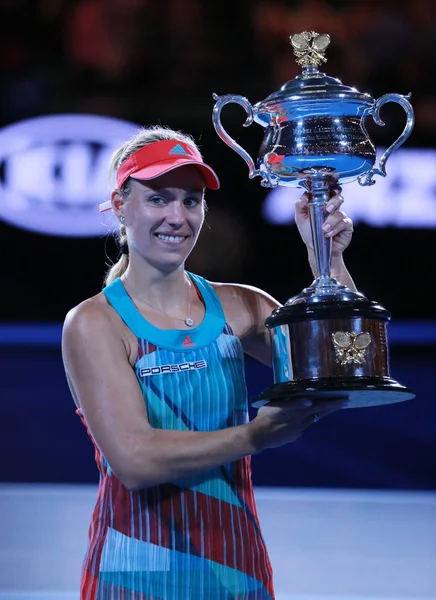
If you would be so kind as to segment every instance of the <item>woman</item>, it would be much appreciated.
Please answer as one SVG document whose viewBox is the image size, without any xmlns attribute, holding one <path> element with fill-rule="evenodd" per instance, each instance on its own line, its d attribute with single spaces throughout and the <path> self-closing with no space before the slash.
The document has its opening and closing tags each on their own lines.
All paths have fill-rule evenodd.
<svg viewBox="0 0 436 600">
<path fill-rule="evenodd" d="M 296 440 L 310 424 L 343 405 L 339 402 L 303 401 L 262 407 L 252 421 L 248 423 L 243 358 L 244 352 L 267 364 L 270 359 L 269 335 L 263 322 L 279 304 L 265 292 L 246 285 L 211 283 L 184 270 L 185 261 L 195 244 L 204 221 L 204 190 L 219 188 L 218 176 L 203 160 L 192 138 L 160 126 L 142 130 L 115 153 L 111 168 L 117 179 L 117 188 L 101 210 L 112 209 L 120 223 L 119 238 L 122 256 L 108 272 L 103 291 L 72 309 L 65 319 L 62 348 L 66 375 L 79 413 L 94 443 L 100 475 L 98 498 L 92 519 L 81 584 L 81 600 L 154 599 L 274 599 L 271 568 L 259 527 L 251 480 L 249 455 Z M 342 199 L 338 194 L 331 198 L 324 228 L 333 239 L 333 273 L 345 284 L 354 287 L 342 261 L 342 253 L 351 238 L 352 224 L 339 209 Z M 296 204 L 296 222 L 313 261 L 306 205 L 306 195 Z"/>
</svg>

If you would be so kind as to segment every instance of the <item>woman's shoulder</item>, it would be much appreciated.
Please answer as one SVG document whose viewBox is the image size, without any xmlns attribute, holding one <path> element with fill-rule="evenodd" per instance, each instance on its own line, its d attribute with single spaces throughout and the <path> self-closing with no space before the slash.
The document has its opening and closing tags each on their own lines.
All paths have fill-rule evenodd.
<svg viewBox="0 0 436 600">
<path fill-rule="evenodd" d="M 221 301 L 234 301 L 237 303 L 241 301 L 244 302 L 252 302 L 264 304 L 265 303 L 274 308 L 280 306 L 280 303 L 268 293 L 260 288 L 248 284 L 213 282 L 207 282 L 211 285 L 219 297 Z"/>
<path fill-rule="evenodd" d="M 247 284 L 213 282 L 209 282 L 215 291 L 220 301 L 225 314 L 226 320 L 232 327 L 239 337 L 243 337 L 259 327 L 263 327 L 265 319 L 269 316 L 274 309 L 280 306 L 279 302 L 269 294 L 260 288 Z"/>
<path fill-rule="evenodd" d="M 94 296 L 86 299 L 68 311 L 64 321 L 62 335 L 62 344 L 64 349 L 68 348 L 78 350 L 91 344 L 116 346 L 121 343 L 126 350 L 129 360 L 134 360 L 136 353 L 136 338 L 123 322 L 118 314 L 107 301 L 104 293 L 100 292 Z"/>
<path fill-rule="evenodd" d="M 73 323 L 87 322 L 95 319 L 102 320 L 108 318 L 110 311 L 108 310 L 109 306 L 106 300 L 103 292 L 100 292 L 95 295 L 84 300 L 77 305 L 68 310 L 64 323 Z"/>
<path fill-rule="evenodd" d="M 65 316 L 63 327 L 63 337 L 86 338 L 96 335 L 102 340 L 120 332 L 120 320 L 117 314 L 107 301 L 103 292 L 100 292 L 95 295 L 86 299 L 70 309 Z"/>
</svg>

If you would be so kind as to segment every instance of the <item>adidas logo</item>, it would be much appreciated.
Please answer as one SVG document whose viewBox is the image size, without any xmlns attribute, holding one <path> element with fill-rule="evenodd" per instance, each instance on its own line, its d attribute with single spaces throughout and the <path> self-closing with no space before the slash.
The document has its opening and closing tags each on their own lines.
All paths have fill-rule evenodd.
<svg viewBox="0 0 436 600">
<path fill-rule="evenodd" d="M 187 334 L 182 344 L 182 347 L 190 347 L 195 346 L 191 339 Z"/>
<path fill-rule="evenodd" d="M 182 155 L 189 156 L 189 155 L 186 151 L 180 144 L 176 144 L 169 152 L 169 154 L 178 155 Z"/>
</svg>

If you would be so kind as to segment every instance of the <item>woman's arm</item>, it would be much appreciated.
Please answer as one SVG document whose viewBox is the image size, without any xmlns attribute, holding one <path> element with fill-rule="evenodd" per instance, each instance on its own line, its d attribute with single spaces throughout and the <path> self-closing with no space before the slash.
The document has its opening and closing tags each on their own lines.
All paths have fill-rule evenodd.
<svg viewBox="0 0 436 600">
<path fill-rule="evenodd" d="M 277 446 L 296 440 L 313 421 L 313 414 L 325 415 L 331 412 L 331 407 L 305 403 L 292 403 L 287 407 L 274 407 L 260 411 L 255 419 L 246 424 L 212 432 L 180 431 L 156 429 L 149 424 L 143 396 L 128 357 L 128 349 L 110 306 L 93 304 L 92 300 L 84 303 L 67 315 L 63 329 L 62 352 L 67 379 L 76 402 L 83 412 L 87 424 L 94 439 L 114 473 L 128 489 L 132 490 L 174 481 L 206 471 L 269 447 Z"/>
<path fill-rule="evenodd" d="M 257 451 L 252 441 L 249 428 L 245 425 L 214 432 L 175 431 L 155 429 L 150 426 L 143 397 L 134 372 L 129 362 L 126 346 L 114 325 L 110 307 L 93 306 L 86 303 L 67 315 L 63 329 L 62 350 L 64 365 L 71 391 L 82 411 L 91 434 L 117 477 L 130 489 L 137 489 L 183 478 L 240 458 Z"/>
<path fill-rule="evenodd" d="M 237 323 L 242 319 L 241 315 L 245 315 L 246 322 L 245 326 L 239 333 L 245 352 L 265 364 L 271 365 L 271 345 L 270 334 L 264 324 L 274 309 L 280 306 L 279 302 L 261 290 L 250 286 L 233 286 L 235 298 L 226 312 L 230 321 L 233 317 Z M 339 194 L 334 194 L 326 206 L 326 219 L 323 226 L 324 234 L 332 239 L 332 252 L 331 273 L 341 284 L 346 286 L 353 291 L 358 291 L 343 261 L 343 253 L 351 240 L 353 229 L 353 223 L 340 208 L 343 202 L 343 197 Z M 308 206 L 309 196 L 306 192 L 295 204 L 295 220 L 303 241 L 307 246 L 309 263 L 315 278 L 319 275 L 316 269 L 316 264 L 312 241 Z M 227 295 L 223 299 L 224 306 Z"/>
</svg>

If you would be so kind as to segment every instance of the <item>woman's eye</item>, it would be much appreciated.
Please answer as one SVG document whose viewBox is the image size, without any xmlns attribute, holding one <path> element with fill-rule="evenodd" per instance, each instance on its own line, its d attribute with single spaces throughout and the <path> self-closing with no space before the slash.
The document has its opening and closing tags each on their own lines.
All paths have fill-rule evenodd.
<svg viewBox="0 0 436 600">
<path fill-rule="evenodd" d="M 199 199 L 195 198 L 186 198 L 184 201 L 185 206 L 192 207 L 197 206 L 199 203 Z"/>
<path fill-rule="evenodd" d="M 161 205 L 165 203 L 165 199 L 163 197 L 156 196 L 149 198 L 147 201 L 153 205 Z"/>
</svg>

